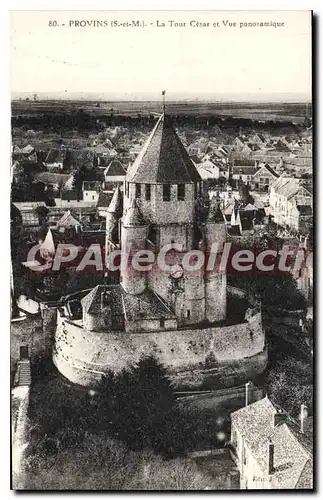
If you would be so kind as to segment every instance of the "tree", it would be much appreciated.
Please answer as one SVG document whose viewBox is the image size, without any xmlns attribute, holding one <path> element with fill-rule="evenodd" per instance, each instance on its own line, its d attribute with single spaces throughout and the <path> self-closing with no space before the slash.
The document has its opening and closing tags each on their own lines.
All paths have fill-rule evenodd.
<svg viewBox="0 0 323 500">
<path fill-rule="evenodd" d="M 253 203 L 254 201 L 253 197 L 250 194 L 250 187 L 242 182 L 240 183 L 239 184 L 239 190 L 240 196 L 244 204 L 246 205 L 250 203 Z"/>
<path fill-rule="evenodd" d="M 79 168 L 75 170 L 74 169 L 73 176 L 72 188 L 79 193 L 83 190 L 82 189 L 83 183 L 86 177 L 86 168 L 83 166 Z"/>
<path fill-rule="evenodd" d="M 47 207 L 43 206 L 38 206 L 35 210 L 37 214 L 39 222 L 39 225 L 44 225 L 48 222 L 48 218 L 49 210 Z"/>
<path fill-rule="evenodd" d="M 311 415 L 313 408 L 313 368 L 311 363 L 299 360 L 290 357 L 285 360 L 278 363 L 269 373 L 267 381 L 268 385 L 268 396 L 275 402 L 282 407 L 295 418 L 299 416 L 301 404 L 306 404 Z"/>
<path fill-rule="evenodd" d="M 304 309 L 306 306 L 306 302 L 303 296 L 297 288 L 296 283 L 292 275 L 287 273 L 274 275 L 262 273 L 257 274 L 245 273 L 243 275 L 239 274 L 235 274 L 228 277 L 231 285 L 244 289 L 254 295 L 259 296 L 263 307 L 278 308 L 282 308 L 292 310 Z"/>
</svg>

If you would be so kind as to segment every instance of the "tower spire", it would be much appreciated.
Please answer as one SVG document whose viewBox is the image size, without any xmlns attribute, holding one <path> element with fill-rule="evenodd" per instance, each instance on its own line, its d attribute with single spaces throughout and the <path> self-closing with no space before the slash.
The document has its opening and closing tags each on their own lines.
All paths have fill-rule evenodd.
<svg viewBox="0 0 323 500">
<path fill-rule="evenodd" d="M 166 110 L 165 101 L 165 97 L 166 91 L 164 90 L 162 91 L 163 101 L 163 114 L 165 115 Z"/>
</svg>

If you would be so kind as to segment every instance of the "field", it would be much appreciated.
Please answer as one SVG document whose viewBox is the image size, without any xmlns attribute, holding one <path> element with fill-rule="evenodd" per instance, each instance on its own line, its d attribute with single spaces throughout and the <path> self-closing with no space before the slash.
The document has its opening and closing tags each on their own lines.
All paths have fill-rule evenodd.
<svg viewBox="0 0 323 500">
<path fill-rule="evenodd" d="M 267 121 L 287 121 L 295 123 L 303 123 L 307 110 L 307 103 L 268 103 L 226 102 L 208 102 L 195 100 L 197 101 L 175 102 L 167 101 L 167 110 L 169 114 L 180 116 L 210 116 L 242 118 L 266 122 Z M 162 105 L 160 101 L 100 101 L 46 100 L 40 101 L 12 100 L 12 116 L 28 116 L 41 113 L 57 113 L 70 111 L 70 113 L 82 111 L 93 116 L 112 115 L 131 116 L 135 117 L 139 114 L 146 115 L 157 113 L 159 114 L 162 110 Z"/>
</svg>

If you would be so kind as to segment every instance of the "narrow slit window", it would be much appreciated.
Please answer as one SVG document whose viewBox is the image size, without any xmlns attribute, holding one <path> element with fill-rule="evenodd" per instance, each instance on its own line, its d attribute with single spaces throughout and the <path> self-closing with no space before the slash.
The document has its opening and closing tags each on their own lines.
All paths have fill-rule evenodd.
<svg viewBox="0 0 323 500">
<path fill-rule="evenodd" d="M 171 187 L 169 184 L 165 184 L 164 186 L 163 184 L 163 201 L 170 201 Z"/>
<path fill-rule="evenodd" d="M 185 199 L 185 184 L 179 184 L 177 187 L 177 196 L 179 201 L 184 201 Z"/>
<path fill-rule="evenodd" d="M 146 201 L 150 201 L 151 199 L 151 185 L 149 184 L 145 184 L 145 197 Z"/>
<path fill-rule="evenodd" d="M 135 184 L 135 198 L 140 198 L 141 196 L 141 184 Z"/>
</svg>

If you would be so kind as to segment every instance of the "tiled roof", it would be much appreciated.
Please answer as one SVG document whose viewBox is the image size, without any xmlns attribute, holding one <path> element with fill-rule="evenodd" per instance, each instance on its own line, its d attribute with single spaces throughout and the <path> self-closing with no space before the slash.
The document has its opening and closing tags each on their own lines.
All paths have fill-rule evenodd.
<svg viewBox="0 0 323 500">
<path fill-rule="evenodd" d="M 61 218 L 56 224 L 59 227 L 74 227 L 78 225 L 80 225 L 80 221 L 76 216 L 72 214 L 70 210 L 64 213 L 64 214 Z"/>
<path fill-rule="evenodd" d="M 257 172 L 258 168 L 259 167 L 251 166 L 234 166 L 233 165 L 232 170 L 233 175 L 253 175 Z"/>
<path fill-rule="evenodd" d="M 201 179 L 193 163 L 170 122 L 169 118 L 162 115 L 158 121 L 151 134 L 132 166 L 128 168 L 126 180 L 130 182 L 147 183 L 153 184 L 158 183 L 176 184 L 179 183 L 191 183 L 200 182 Z"/>
<path fill-rule="evenodd" d="M 279 177 L 271 186 L 277 193 L 289 199 L 296 195 L 302 188 L 308 191 L 309 197 L 312 192 L 312 186 L 298 178 L 286 177 Z"/>
<path fill-rule="evenodd" d="M 147 224 L 144 219 L 139 209 L 135 200 L 134 198 L 131 204 L 127 210 L 125 215 L 123 219 L 123 226 L 126 227 L 139 226 L 143 226 Z"/>
<path fill-rule="evenodd" d="M 111 193 L 105 192 L 106 191 L 101 191 L 99 194 L 98 202 L 97 203 L 97 207 L 104 207 L 108 208 L 111 201 L 112 197 Z"/>
<path fill-rule="evenodd" d="M 126 174 L 126 172 L 123 166 L 119 160 L 112 160 L 104 172 L 105 176 L 125 176 Z"/>
<path fill-rule="evenodd" d="M 81 302 L 84 312 L 92 314 L 101 314 L 101 297 L 104 292 L 106 295 L 105 300 L 113 302 L 113 309 L 116 314 L 125 314 L 127 320 L 133 321 L 141 318 L 148 319 L 158 319 L 162 317 L 166 319 L 174 319 L 175 315 L 158 295 L 150 289 L 146 289 L 143 293 L 135 296 L 125 292 L 121 285 L 108 286 L 102 285 L 97 285 L 91 292 L 81 299 Z"/>
<path fill-rule="evenodd" d="M 70 179 L 71 175 L 72 174 L 63 174 L 48 172 L 40 172 L 40 173 L 34 175 L 34 181 L 39 182 L 55 184 L 64 183 L 64 184 Z"/>
<path fill-rule="evenodd" d="M 119 218 L 122 216 L 123 212 L 123 197 L 120 190 L 119 186 L 117 186 L 115 190 L 110 203 L 107 211 L 114 214 Z"/>
<path fill-rule="evenodd" d="M 265 168 L 270 174 L 277 178 L 279 177 L 279 176 L 275 170 L 267 163 L 263 164 L 260 164 L 258 169 L 257 174 L 259 173 L 261 169 Z"/>
<path fill-rule="evenodd" d="M 306 444 L 306 438 L 295 431 L 295 425 L 290 417 L 286 414 L 284 419 L 281 423 L 274 425 L 274 416 L 278 410 L 266 396 L 265 398 L 238 410 L 231 414 L 232 425 L 236 427 L 241 434 L 254 459 L 255 459 L 265 475 L 268 475 L 269 439 L 274 444 L 274 471 L 270 476 L 274 487 L 281 489 L 295 489 L 299 483 L 311 485 L 312 479 L 313 469 L 308 466 L 308 462 L 312 460 L 311 447 Z"/>
</svg>

